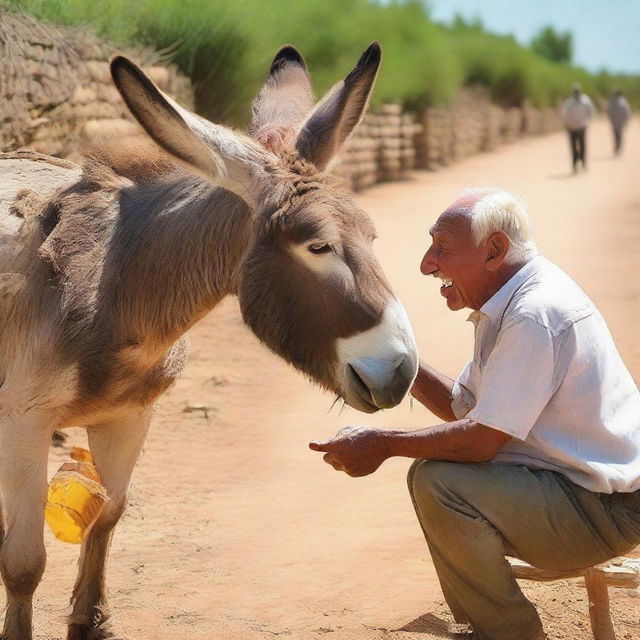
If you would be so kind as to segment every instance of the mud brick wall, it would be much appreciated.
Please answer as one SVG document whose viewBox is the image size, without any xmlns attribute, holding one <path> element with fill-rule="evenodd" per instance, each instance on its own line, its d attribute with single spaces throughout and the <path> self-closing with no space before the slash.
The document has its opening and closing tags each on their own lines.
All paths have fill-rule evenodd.
<svg viewBox="0 0 640 640">
<path fill-rule="evenodd" d="M 451 107 L 427 108 L 419 114 L 404 111 L 400 105 L 388 104 L 368 113 L 351 138 L 332 171 L 343 178 L 353 190 L 358 191 L 381 181 L 400 179 L 413 168 L 437 169 L 472 155 L 497 148 L 503 144 L 515 141 L 523 136 L 544 134 L 561 128 L 560 118 L 553 109 L 540 110 L 526 104 L 523 108 L 503 108 L 492 103 L 486 92 L 480 89 L 463 89 Z"/>
<path fill-rule="evenodd" d="M 398 179 L 411 169 L 415 168 L 416 150 L 415 140 L 417 135 L 421 130 L 421 126 L 417 123 L 415 114 L 403 111 L 401 105 L 387 104 L 374 111 L 368 112 L 349 140 L 339 159 L 332 169 L 333 173 L 344 178 L 353 190 L 358 191 L 381 181 Z"/>
<path fill-rule="evenodd" d="M 468 156 L 493 149 L 502 144 L 512 142 L 526 135 L 539 135 L 560 129 L 562 125 L 557 113 L 552 109 L 537 109 L 528 104 L 520 108 L 502 108 L 492 103 L 486 92 L 480 89 L 467 88 L 462 90 L 452 106 L 448 108 L 427 108 L 420 114 L 419 121 L 421 128 L 416 140 L 417 168 L 436 169 Z"/>
<path fill-rule="evenodd" d="M 28 17 L 6 12 L 0 9 L 0 150 L 4 151 L 24 147 L 62 157 L 73 157 L 86 145 L 87 139 L 97 138 L 104 133 L 117 136 L 138 131 L 111 80 L 108 59 L 120 49 L 83 31 L 44 25 Z M 165 91 L 187 106 L 193 103 L 189 79 L 183 76 L 171 65 L 162 64 L 157 54 L 145 48 L 125 52 L 142 65 L 153 80 Z"/>
</svg>

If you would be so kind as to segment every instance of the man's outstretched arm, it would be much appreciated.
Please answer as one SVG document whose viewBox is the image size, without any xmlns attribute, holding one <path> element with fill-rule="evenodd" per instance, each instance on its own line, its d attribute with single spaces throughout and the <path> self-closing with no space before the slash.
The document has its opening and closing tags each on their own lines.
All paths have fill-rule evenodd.
<svg viewBox="0 0 640 640">
<path fill-rule="evenodd" d="M 468 419 L 453 422 L 408 432 L 361 427 L 345 427 L 332 439 L 322 442 L 311 442 L 309 446 L 312 450 L 325 452 L 324 460 L 335 468 L 355 477 L 371 474 L 389 457 L 398 456 L 420 459 L 439 460 L 457 462 L 488 462 L 497 454 L 505 443 L 512 438 L 508 434 Z"/>
</svg>

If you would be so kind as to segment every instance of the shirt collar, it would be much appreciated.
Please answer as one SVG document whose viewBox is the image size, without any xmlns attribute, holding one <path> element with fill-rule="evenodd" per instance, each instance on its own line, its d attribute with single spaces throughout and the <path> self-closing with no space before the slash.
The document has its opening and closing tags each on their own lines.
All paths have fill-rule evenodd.
<svg viewBox="0 0 640 640">
<path fill-rule="evenodd" d="M 507 306 L 515 293 L 524 283 L 528 279 L 540 270 L 544 258 L 540 256 L 535 256 L 522 267 L 481 307 L 479 311 L 473 311 L 467 319 L 477 325 L 480 320 L 486 317 L 492 322 L 499 320 L 502 316 Z"/>
</svg>

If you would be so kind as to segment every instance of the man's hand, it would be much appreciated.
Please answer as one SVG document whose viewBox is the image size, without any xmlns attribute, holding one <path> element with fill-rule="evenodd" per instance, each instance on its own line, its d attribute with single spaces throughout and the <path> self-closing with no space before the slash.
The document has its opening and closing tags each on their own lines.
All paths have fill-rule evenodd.
<svg viewBox="0 0 640 640">
<path fill-rule="evenodd" d="M 376 428 L 348 426 L 340 430 L 334 438 L 323 442 L 312 442 L 308 445 L 312 450 L 325 452 L 324 461 L 331 465 L 337 470 L 341 470 L 353 477 L 365 476 L 374 472 L 390 456 L 384 431 Z"/>
</svg>

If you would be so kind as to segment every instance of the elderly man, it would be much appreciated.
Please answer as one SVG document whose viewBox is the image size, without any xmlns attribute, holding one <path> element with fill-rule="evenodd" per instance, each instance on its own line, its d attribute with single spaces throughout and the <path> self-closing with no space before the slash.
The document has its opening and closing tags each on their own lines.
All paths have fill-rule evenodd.
<svg viewBox="0 0 640 640">
<path fill-rule="evenodd" d="M 469 307 L 475 330 L 475 353 L 456 381 L 422 363 L 411 393 L 445 423 L 411 432 L 348 427 L 330 441 L 310 443 L 311 449 L 326 452 L 324 459 L 335 468 L 357 477 L 371 473 L 391 455 L 415 458 L 408 477 L 409 490 L 446 599 L 457 621 L 469 622 L 479 640 L 536 640 L 544 638 L 539 615 L 517 586 L 504 555 L 513 555 L 541 568 L 566 569 L 590 566 L 626 552 L 640 543 L 640 395 L 613 342 L 604 320 L 584 292 L 559 268 L 539 255 L 531 239 L 525 206 L 513 196 L 494 189 L 468 193 L 443 212 L 430 230 L 431 244 L 422 260 L 421 272 L 443 280 L 440 291 L 451 311 Z"/>
</svg>

